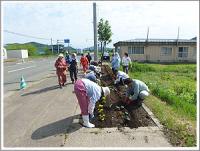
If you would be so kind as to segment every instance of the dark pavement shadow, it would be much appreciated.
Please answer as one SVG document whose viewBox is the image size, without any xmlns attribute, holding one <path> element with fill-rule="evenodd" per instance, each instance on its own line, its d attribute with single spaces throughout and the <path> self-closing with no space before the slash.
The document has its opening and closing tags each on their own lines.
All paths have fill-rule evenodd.
<svg viewBox="0 0 200 151">
<path fill-rule="evenodd" d="M 54 85 L 56 86 L 52 86 L 41 89 L 31 92 L 23 94 L 22 96 L 25 96 L 30 95 L 43 93 L 49 91 L 51 91 L 59 88 L 59 85 Z"/>
<path fill-rule="evenodd" d="M 63 119 L 59 121 L 54 122 L 39 128 L 33 132 L 33 134 L 31 136 L 32 139 L 35 140 L 42 139 L 47 137 L 54 136 L 61 134 L 64 134 L 68 133 L 66 134 L 72 133 L 78 130 L 82 127 L 79 123 L 72 123 L 73 121 L 73 119 L 78 118 L 78 120 L 80 116 L 79 114 L 77 115 L 71 116 L 65 119 Z"/>
<path fill-rule="evenodd" d="M 4 85 L 15 84 L 17 83 L 20 84 L 20 80 L 16 82 L 8 82 L 4 83 Z M 37 82 L 35 81 L 24 81 L 27 82 Z"/>
</svg>

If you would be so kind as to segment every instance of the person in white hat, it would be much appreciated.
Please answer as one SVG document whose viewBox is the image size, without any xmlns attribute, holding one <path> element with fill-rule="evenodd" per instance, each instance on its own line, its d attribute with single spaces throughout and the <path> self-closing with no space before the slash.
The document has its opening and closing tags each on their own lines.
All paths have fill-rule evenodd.
<svg viewBox="0 0 200 151">
<path fill-rule="evenodd" d="M 65 86 L 64 85 L 67 80 L 66 77 L 66 73 L 67 65 L 65 61 L 64 56 L 61 52 L 58 56 L 58 58 L 55 63 L 56 71 L 58 78 L 58 82 L 61 89 L 63 87 L 61 86 Z"/>
<path fill-rule="evenodd" d="M 79 105 L 81 110 L 81 113 L 83 121 L 83 125 L 86 127 L 91 128 L 95 127 L 95 125 L 91 123 L 90 123 L 89 119 L 89 115 L 92 117 L 94 117 L 94 114 L 93 114 L 96 102 L 99 100 L 100 100 L 101 97 L 106 96 L 110 94 L 110 89 L 107 87 L 102 87 L 97 84 L 96 83 L 91 81 L 88 79 L 82 78 L 84 79 L 78 79 L 75 84 L 74 87 L 74 91 L 78 100 Z"/>
</svg>

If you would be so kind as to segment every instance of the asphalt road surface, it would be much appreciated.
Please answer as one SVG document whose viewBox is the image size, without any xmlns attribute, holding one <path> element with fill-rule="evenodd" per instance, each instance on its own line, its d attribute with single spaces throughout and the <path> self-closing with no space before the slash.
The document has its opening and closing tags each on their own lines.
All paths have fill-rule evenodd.
<svg viewBox="0 0 200 151">
<path fill-rule="evenodd" d="M 10 92 L 14 92 L 19 90 L 20 88 L 20 80 L 22 76 L 23 76 L 27 85 L 31 85 L 30 84 L 38 81 L 41 80 L 50 74 L 56 72 L 55 69 L 54 65 L 55 61 L 58 58 L 54 57 L 51 57 L 53 58 L 49 58 L 35 59 L 23 62 L 22 61 L 12 62 L 8 62 L 3 64 L 4 66 L 4 78 L 3 76 L 4 82 L 4 95 L 6 96 Z M 79 61 L 80 60 L 80 56 L 77 56 L 77 60 Z M 93 53 L 92 56 L 93 58 Z"/>
<path fill-rule="evenodd" d="M 23 62 L 25 63 L 20 62 L 10 63 L 4 63 L 4 94 L 8 93 L 10 91 L 15 91 L 19 90 L 20 86 L 20 78 L 23 76 L 27 84 L 40 80 L 52 72 L 55 72 L 55 68 L 54 65 L 56 58 L 49 58 L 47 59 L 36 59 L 29 61 Z"/>
</svg>

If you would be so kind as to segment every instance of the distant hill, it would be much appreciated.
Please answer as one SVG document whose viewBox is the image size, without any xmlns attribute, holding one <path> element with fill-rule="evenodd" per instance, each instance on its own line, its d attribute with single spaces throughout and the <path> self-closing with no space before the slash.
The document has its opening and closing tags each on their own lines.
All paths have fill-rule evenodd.
<svg viewBox="0 0 200 151">
<path fill-rule="evenodd" d="M 27 43 L 10 43 L 5 45 L 4 47 L 8 50 L 14 50 L 23 49 L 27 49 L 29 51 L 29 55 L 44 54 L 46 53 L 46 51 L 49 47 L 49 45 L 39 43 L 35 42 L 29 42 Z"/>
</svg>

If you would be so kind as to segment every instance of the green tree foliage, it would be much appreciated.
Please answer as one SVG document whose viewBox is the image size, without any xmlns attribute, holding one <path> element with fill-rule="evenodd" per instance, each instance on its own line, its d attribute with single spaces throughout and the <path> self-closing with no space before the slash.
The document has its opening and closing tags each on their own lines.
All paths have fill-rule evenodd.
<svg viewBox="0 0 200 151">
<path fill-rule="evenodd" d="M 48 49 L 50 48 L 46 46 L 44 49 L 45 55 L 49 55 L 52 54 L 52 50 L 50 49 Z"/>
<path fill-rule="evenodd" d="M 111 30 L 111 26 L 110 26 L 108 21 L 107 20 L 105 21 L 101 18 L 98 24 L 98 41 L 100 41 L 101 47 L 101 51 L 102 49 L 102 45 L 103 47 L 103 51 L 102 56 L 104 53 L 104 49 L 108 43 L 109 44 L 112 40 L 111 37 L 113 34 Z"/>
<path fill-rule="evenodd" d="M 33 56 L 36 55 L 36 49 L 38 49 L 34 46 L 30 44 L 9 44 L 4 47 L 8 50 L 14 50 L 27 49 L 28 50 L 28 54 L 29 56 Z"/>
</svg>

